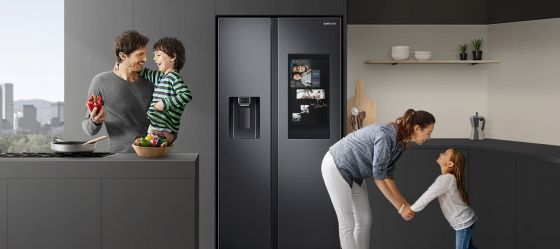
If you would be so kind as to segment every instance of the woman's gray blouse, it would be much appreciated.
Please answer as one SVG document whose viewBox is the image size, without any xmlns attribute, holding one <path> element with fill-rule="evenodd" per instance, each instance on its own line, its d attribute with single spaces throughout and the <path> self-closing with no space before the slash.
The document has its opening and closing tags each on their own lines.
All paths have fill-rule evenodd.
<svg viewBox="0 0 560 249">
<path fill-rule="evenodd" d="M 404 149 L 402 144 L 397 143 L 396 134 L 396 130 L 393 124 L 376 124 L 370 125 L 349 134 L 330 147 L 329 151 L 332 155 L 337 167 L 343 177 L 351 187 L 354 181 L 361 186 L 363 179 L 373 176 L 376 179 L 380 179 L 393 178 L 393 172 L 395 168 L 395 163 L 401 155 Z"/>
</svg>

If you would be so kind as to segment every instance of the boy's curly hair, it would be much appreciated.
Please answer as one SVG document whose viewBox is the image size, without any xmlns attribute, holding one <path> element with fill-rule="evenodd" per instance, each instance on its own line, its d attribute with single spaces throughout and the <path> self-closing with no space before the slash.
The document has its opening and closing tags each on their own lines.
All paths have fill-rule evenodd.
<svg viewBox="0 0 560 249">
<path fill-rule="evenodd" d="M 175 58 L 174 62 L 174 66 L 175 70 L 180 71 L 185 63 L 185 49 L 181 41 L 176 38 L 172 37 L 165 37 L 158 40 L 153 46 L 153 51 L 162 51 L 170 57 Z"/>
</svg>

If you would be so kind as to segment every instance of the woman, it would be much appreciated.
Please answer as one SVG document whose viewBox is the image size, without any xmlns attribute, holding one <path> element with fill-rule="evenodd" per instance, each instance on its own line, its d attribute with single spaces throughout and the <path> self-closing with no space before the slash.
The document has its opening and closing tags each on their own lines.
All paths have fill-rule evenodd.
<svg viewBox="0 0 560 249">
<path fill-rule="evenodd" d="M 414 217 L 414 212 L 410 210 L 410 205 L 401 194 L 393 178 L 393 172 L 395 168 L 395 164 L 409 141 L 420 145 L 430 138 L 435 122 L 434 116 L 426 111 L 416 111 L 408 108 L 403 117 L 397 118 L 395 122 L 387 124 L 374 124 L 351 133 L 330 147 L 323 160 L 321 168 L 324 181 L 336 213 L 339 225 L 339 233 L 342 249 L 369 249 L 369 241 L 371 222 L 371 215 L 366 184 L 363 184 L 363 179 L 373 176 L 375 184 L 403 218 L 408 221 Z"/>
</svg>

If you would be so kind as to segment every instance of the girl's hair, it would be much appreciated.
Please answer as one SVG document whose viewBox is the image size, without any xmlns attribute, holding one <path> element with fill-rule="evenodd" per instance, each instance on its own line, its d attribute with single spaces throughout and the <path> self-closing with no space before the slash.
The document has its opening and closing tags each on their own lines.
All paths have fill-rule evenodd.
<svg viewBox="0 0 560 249">
<path fill-rule="evenodd" d="M 409 140 L 412 136 L 414 132 L 414 126 L 419 125 L 421 129 L 425 129 L 428 126 L 435 123 L 435 117 L 431 113 L 421 110 L 416 111 L 413 109 L 408 109 L 403 116 L 396 119 L 394 123 L 397 131 L 397 142 L 407 145 L 405 142 Z"/>
<path fill-rule="evenodd" d="M 465 188 L 465 184 L 464 165 L 465 162 L 464 157 L 460 151 L 450 148 L 452 149 L 448 149 L 451 151 L 450 160 L 450 161 L 454 163 L 454 165 L 451 170 L 450 173 L 454 175 L 456 179 L 457 185 L 457 187 L 460 193 L 460 195 L 465 204 L 469 205 L 469 198 Z"/>
<path fill-rule="evenodd" d="M 185 62 L 185 49 L 181 41 L 176 38 L 172 37 L 165 37 L 158 40 L 153 46 L 153 51 L 161 51 L 163 52 L 172 58 L 175 56 L 174 67 L 177 71 L 181 70 Z"/>
</svg>

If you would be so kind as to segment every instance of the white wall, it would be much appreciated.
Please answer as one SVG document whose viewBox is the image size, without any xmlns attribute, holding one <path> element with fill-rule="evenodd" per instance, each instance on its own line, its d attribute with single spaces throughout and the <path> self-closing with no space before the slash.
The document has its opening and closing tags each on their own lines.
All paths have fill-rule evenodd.
<svg viewBox="0 0 560 249">
<path fill-rule="evenodd" d="M 348 25 L 347 44 L 347 98 L 354 96 L 355 82 L 359 79 L 365 80 L 366 92 L 377 104 L 377 122 L 389 122 L 402 115 L 407 108 L 421 109 L 431 112 L 436 118 L 436 127 L 433 134 L 433 138 L 467 138 L 470 134 L 470 126 L 469 117 L 479 111 L 479 115 L 487 116 L 488 108 L 487 98 L 488 72 L 495 64 L 478 65 L 462 64 L 414 64 L 384 65 L 364 64 L 367 59 L 390 59 L 391 47 L 395 45 L 409 45 L 411 49 L 411 57 L 414 50 L 432 51 L 433 55 L 432 59 L 458 59 L 458 52 L 457 47 L 459 43 L 470 43 L 470 39 L 481 38 L 487 41 L 488 25 Z M 484 42 L 482 49 L 486 54 L 487 50 Z"/>
<path fill-rule="evenodd" d="M 502 61 L 489 72 L 488 99 L 489 135 L 496 139 L 500 139 L 557 145 L 560 145 L 560 134 L 558 130 L 560 126 L 560 18 L 489 25 L 488 30 L 489 49 L 494 57 Z"/>
</svg>

